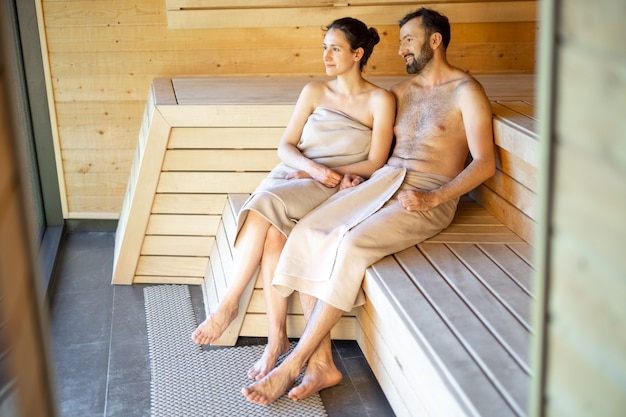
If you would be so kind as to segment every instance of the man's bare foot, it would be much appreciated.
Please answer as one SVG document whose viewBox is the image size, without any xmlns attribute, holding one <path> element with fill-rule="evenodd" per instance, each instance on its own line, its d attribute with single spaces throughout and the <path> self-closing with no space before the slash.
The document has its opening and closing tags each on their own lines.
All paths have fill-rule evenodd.
<svg viewBox="0 0 626 417">
<path fill-rule="evenodd" d="M 257 380 L 264 378 L 267 374 L 273 370 L 279 357 L 288 352 L 290 348 L 289 339 L 285 338 L 278 343 L 272 343 L 271 341 L 267 344 L 261 357 L 249 370 L 247 374 L 249 378 Z"/>
<path fill-rule="evenodd" d="M 271 371 L 267 376 L 247 387 L 242 389 L 242 394 L 251 402 L 263 405 L 268 405 L 272 403 L 282 396 L 293 384 L 300 371 L 297 369 L 293 370 L 290 366 L 283 362 L 280 366 Z"/>
<path fill-rule="evenodd" d="M 191 338 L 195 343 L 204 345 L 211 343 L 220 337 L 232 321 L 237 317 L 238 311 L 238 305 L 234 308 L 220 307 L 200 324 L 192 334 Z"/>
<path fill-rule="evenodd" d="M 301 383 L 289 391 L 289 396 L 293 401 L 303 400 L 323 389 L 337 385 L 342 379 L 342 374 L 333 363 L 329 364 L 324 362 L 316 362 L 314 363 L 309 363 L 306 369 Z"/>
</svg>

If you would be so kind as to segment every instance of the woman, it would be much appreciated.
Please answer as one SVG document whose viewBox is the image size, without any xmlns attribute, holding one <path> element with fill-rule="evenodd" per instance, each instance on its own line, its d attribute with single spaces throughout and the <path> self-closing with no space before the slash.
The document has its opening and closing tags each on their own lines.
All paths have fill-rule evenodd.
<svg viewBox="0 0 626 417">
<path fill-rule="evenodd" d="M 271 172 L 243 206 L 239 216 L 232 275 L 227 292 L 214 313 L 198 326 L 191 338 L 198 344 L 211 343 L 220 336 L 237 316 L 240 298 L 259 264 L 263 282 L 268 321 L 268 342 L 263 355 L 249 371 L 247 376 L 258 380 L 274 368 L 277 358 L 289 349 L 286 327 L 287 299 L 282 298 L 271 286 L 274 270 L 287 237 L 296 222 L 339 190 L 358 185 L 386 162 L 392 142 L 395 113 L 395 99 L 389 92 L 365 80 L 362 71 L 379 39 L 376 29 L 367 27 L 363 22 L 352 18 L 341 18 L 327 26 L 323 44 L 323 58 L 327 75 L 335 77 L 331 80 L 315 81 L 304 86 L 278 148 L 278 154 L 282 162 Z"/>
</svg>

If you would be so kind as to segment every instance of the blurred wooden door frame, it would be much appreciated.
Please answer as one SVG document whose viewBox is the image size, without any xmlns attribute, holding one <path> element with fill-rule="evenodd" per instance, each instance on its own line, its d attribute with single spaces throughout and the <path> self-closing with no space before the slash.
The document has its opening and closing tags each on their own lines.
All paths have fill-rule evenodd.
<svg viewBox="0 0 626 417">
<path fill-rule="evenodd" d="M 42 189 L 50 180 L 41 177 L 46 174 L 37 155 L 44 149 L 39 144 L 48 114 L 39 114 L 37 96 L 41 93 L 33 76 L 38 49 L 28 45 L 28 37 L 32 41 L 33 24 L 37 27 L 37 19 L 31 16 L 36 7 L 34 1 L 9 0 L 2 3 L 0 10 L 0 414 L 23 417 L 56 415 L 52 377 L 49 354 L 47 309 L 44 300 L 63 227 L 63 218 L 55 220 L 54 210 L 46 211 Z M 48 225 L 53 225 L 56 244 L 47 241 Z M 45 251 L 50 262 L 46 266 L 40 257 Z M 42 270 L 46 270 L 47 281 L 43 281 Z M 23 12 L 18 18 L 18 3 Z M 30 15 L 24 12 L 30 6 Z"/>
</svg>

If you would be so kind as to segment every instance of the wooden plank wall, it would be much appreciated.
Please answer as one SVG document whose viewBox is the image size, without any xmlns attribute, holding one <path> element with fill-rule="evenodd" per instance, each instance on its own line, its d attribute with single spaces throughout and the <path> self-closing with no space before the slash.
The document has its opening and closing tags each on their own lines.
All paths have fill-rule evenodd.
<svg viewBox="0 0 626 417">
<path fill-rule="evenodd" d="M 322 76 L 321 53 L 322 32 L 319 24 L 307 18 L 302 21 L 286 20 L 293 25 L 284 27 L 169 29 L 165 1 L 143 0 L 35 0 L 41 2 L 41 22 L 52 101 L 51 106 L 57 144 L 61 154 L 59 169 L 65 217 L 115 219 L 119 216 L 137 142 L 145 103 L 152 79 L 159 77 L 211 77 Z M 440 6 L 451 14 L 453 39 L 448 52 L 451 62 L 474 74 L 534 73 L 537 1 L 459 3 L 442 0 L 428 3 L 433 8 Z M 397 21 L 414 5 L 396 5 L 385 14 L 391 21 L 377 26 L 382 38 L 368 64 L 366 75 L 405 75 L 404 65 L 397 55 L 398 33 Z M 346 16 L 347 7 L 334 7 L 333 18 Z M 238 23 L 242 11 L 231 11 L 227 22 Z M 476 18 L 485 15 L 483 22 Z"/>
<path fill-rule="evenodd" d="M 550 175 L 546 194 L 552 198 L 552 209 L 543 228 L 549 260 L 538 280 L 538 285 L 546 278 L 546 315 L 538 318 L 545 326 L 544 358 L 545 370 L 545 385 L 535 398 L 540 404 L 534 415 L 579 417 L 624 415 L 626 408 L 626 261 L 624 249 L 626 201 L 626 120 L 623 115 L 626 104 L 626 57 L 623 40 L 626 36 L 626 28 L 623 23 L 626 3 L 602 0 L 592 3 L 574 0 L 555 1 L 555 20 L 557 24 L 543 40 L 554 45 L 555 71 L 542 71 L 541 75 L 554 90 L 552 119 L 545 135 L 553 167 L 542 171 Z M 550 105 L 541 114 L 551 114 Z"/>
</svg>

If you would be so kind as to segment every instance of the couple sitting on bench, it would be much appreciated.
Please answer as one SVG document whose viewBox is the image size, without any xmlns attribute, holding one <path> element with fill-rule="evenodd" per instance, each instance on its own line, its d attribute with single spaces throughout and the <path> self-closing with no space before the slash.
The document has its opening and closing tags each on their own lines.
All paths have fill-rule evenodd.
<svg viewBox="0 0 626 417">
<path fill-rule="evenodd" d="M 198 344 L 208 344 L 220 337 L 238 313 L 239 300 L 260 262 L 268 320 L 268 343 L 262 356 L 247 373 L 256 382 L 241 390 L 250 402 L 268 405 L 288 391 L 292 400 L 301 400 L 322 389 L 338 384 L 343 377 L 332 360 L 330 332 L 344 312 L 364 303 L 361 285 L 366 268 L 383 257 L 424 241 L 447 227 L 453 219 L 459 198 L 493 175 L 495 170 L 491 106 L 481 85 L 472 77 L 447 62 L 446 49 L 450 40 L 450 26 L 447 18 L 432 10 L 422 8 L 405 16 L 400 23 L 400 55 L 405 60 L 407 72 L 416 76 L 392 87 L 390 92 L 365 80 L 361 73 L 379 38 L 376 30 L 353 18 L 338 19 L 328 26 L 323 42 L 325 71 L 334 80 L 312 82 L 304 87 L 278 148 L 281 161 L 246 202 L 239 216 L 231 283 L 217 310 L 198 326 L 191 338 Z M 286 332 L 287 298 L 294 291 L 299 291 L 307 324 L 294 350 L 276 367 L 276 360 L 290 348 Z M 305 365 L 306 369 L 300 386 L 291 387 Z M 394 133 L 396 143 L 389 157 Z M 466 167 L 468 152 L 473 159 Z"/>
</svg>

